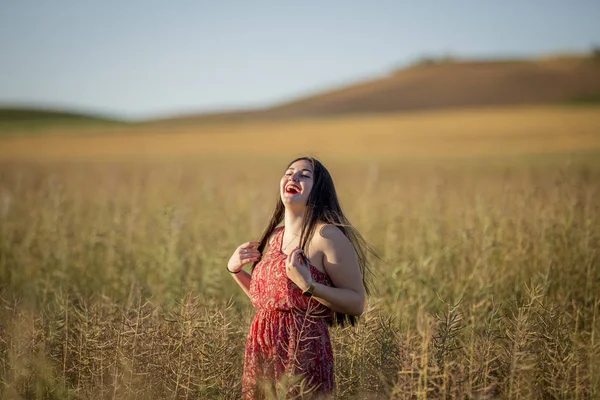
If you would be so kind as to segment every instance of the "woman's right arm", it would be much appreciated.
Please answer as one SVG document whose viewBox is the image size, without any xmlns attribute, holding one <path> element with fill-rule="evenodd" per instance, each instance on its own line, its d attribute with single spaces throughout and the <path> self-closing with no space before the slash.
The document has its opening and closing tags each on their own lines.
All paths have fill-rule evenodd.
<svg viewBox="0 0 600 400">
<path fill-rule="evenodd" d="M 244 265 L 260 260 L 260 253 L 256 248 L 261 242 L 247 242 L 237 247 L 227 265 L 227 269 L 245 293 L 250 297 L 250 287 L 251 275 L 248 273 L 242 270 Z"/>
<path fill-rule="evenodd" d="M 250 287 L 251 275 L 245 271 L 244 272 L 243 270 L 236 274 L 231 274 L 234 278 L 234 279 L 239 285 L 249 298 L 250 296 Z"/>
<path fill-rule="evenodd" d="M 235 280 L 245 293 L 250 297 L 250 287 L 251 275 L 242 269 L 246 264 L 260 260 L 261 256 L 260 252 L 255 248 L 260 245 L 260 242 L 247 242 L 238 247 L 228 262 L 227 268 Z M 269 247 L 273 234 L 271 234 L 267 241 L 267 250 Z"/>
</svg>

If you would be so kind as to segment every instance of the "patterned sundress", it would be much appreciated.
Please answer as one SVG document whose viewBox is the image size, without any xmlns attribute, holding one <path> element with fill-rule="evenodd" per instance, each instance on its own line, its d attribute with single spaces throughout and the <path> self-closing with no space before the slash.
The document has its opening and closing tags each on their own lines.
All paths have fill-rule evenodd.
<svg viewBox="0 0 600 400">
<path fill-rule="evenodd" d="M 330 395 L 334 387 L 333 355 L 327 322 L 334 316 L 330 309 L 316 300 L 302 295 L 302 290 L 287 277 L 286 270 L 287 255 L 281 250 L 285 227 L 278 227 L 269 248 L 253 271 L 250 284 L 250 297 L 256 313 L 247 337 L 244 362 L 243 385 L 243 395 L 245 399 L 254 399 L 263 397 L 264 393 L 259 382 L 265 382 L 270 385 L 270 390 L 276 390 L 275 382 L 287 381 L 287 386 L 290 394 L 299 393 L 300 380 L 304 380 L 301 391 L 323 395 Z M 312 277 L 316 282 L 326 285 L 333 286 L 329 276 L 312 265 L 309 266 Z M 299 382 L 291 387 L 289 382 Z M 279 387 L 286 387 L 285 383 Z"/>
</svg>

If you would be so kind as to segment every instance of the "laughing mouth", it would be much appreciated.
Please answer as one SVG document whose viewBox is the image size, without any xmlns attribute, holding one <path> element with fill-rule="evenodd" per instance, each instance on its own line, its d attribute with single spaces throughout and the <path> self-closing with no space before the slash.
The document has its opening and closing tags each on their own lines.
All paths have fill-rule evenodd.
<svg viewBox="0 0 600 400">
<path fill-rule="evenodd" d="M 301 191 L 301 189 L 295 185 L 293 184 L 291 184 L 287 186 L 285 190 L 285 193 L 292 194 L 299 194 Z"/>
</svg>

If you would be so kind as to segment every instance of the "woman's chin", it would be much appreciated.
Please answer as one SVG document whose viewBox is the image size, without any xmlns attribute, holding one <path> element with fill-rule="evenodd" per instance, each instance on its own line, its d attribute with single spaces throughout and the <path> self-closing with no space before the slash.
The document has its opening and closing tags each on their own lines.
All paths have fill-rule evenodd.
<svg viewBox="0 0 600 400">
<path fill-rule="evenodd" d="M 288 206 L 292 206 L 296 207 L 301 206 L 305 206 L 305 202 L 298 196 L 282 195 L 281 199 L 284 205 Z"/>
</svg>

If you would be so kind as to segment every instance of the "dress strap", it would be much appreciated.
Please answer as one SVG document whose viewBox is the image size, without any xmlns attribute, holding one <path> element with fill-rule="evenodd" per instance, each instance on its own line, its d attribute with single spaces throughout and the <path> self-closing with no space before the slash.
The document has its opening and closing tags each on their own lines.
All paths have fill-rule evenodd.
<svg viewBox="0 0 600 400">
<path fill-rule="evenodd" d="M 284 233 L 284 227 L 278 227 L 279 230 L 277 234 L 277 245 L 276 249 L 278 252 L 281 251 L 283 241 Z"/>
<path fill-rule="evenodd" d="M 269 253 L 277 254 L 279 253 L 282 246 L 283 234 L 283 227 L 278 227 L 274 229 L 274 234 L 272 237 L 271 243 L 269 247 Z"/>
</svg>

